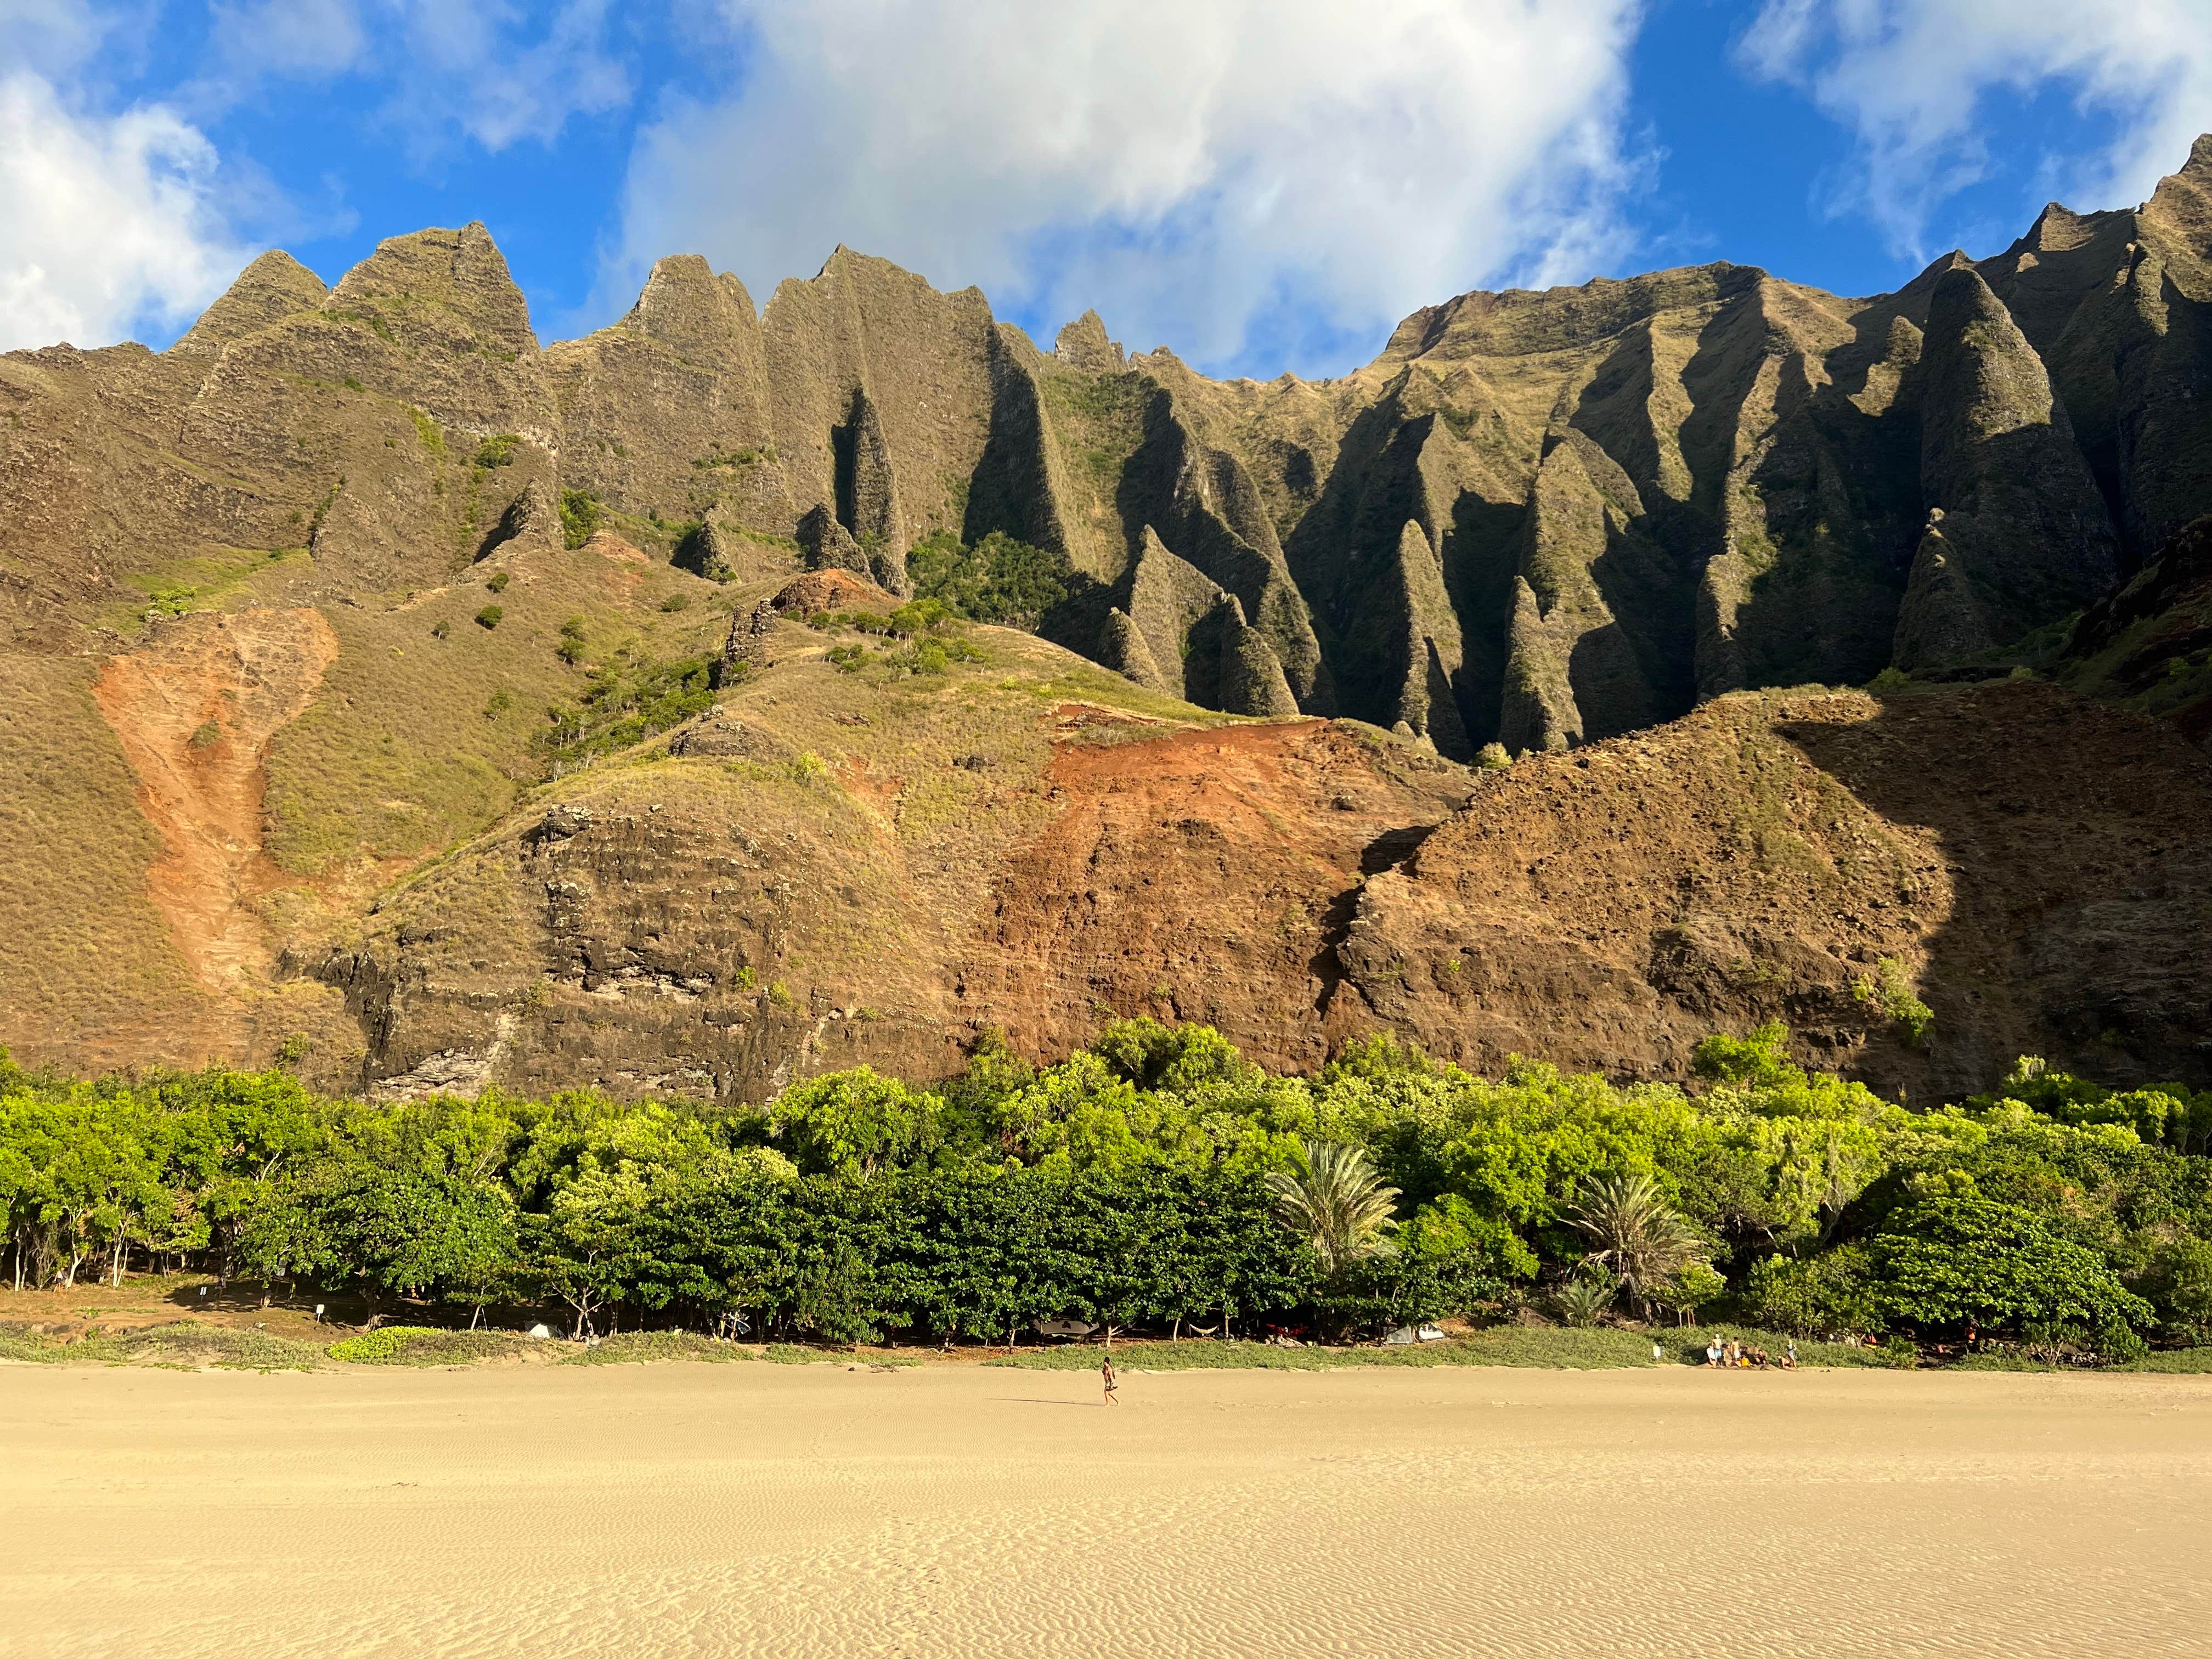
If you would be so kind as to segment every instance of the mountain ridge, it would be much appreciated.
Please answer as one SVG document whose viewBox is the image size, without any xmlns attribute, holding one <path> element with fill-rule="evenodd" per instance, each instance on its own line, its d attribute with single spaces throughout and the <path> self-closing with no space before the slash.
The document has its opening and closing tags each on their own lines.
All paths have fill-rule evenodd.
<svg viewBox="0 0 2212 1659">
<path fill-rule="evenodd" d="M 0 744 L 24 787 L 9 809 L 19 851 L 0 865 L 0 1042 L 69 1064 L 269 1054 L 298 1040 L 345 1087 L 447 1071 L 473 1085 L 552 1062 L 635 1091 L 692 1045 L 709 1093 L 754 1088 L 820 1054 L 825 1008 L 878 1008 L 920 1046 L 883 1050 L 909 1067 L 995 1024 L 1065 1044 L 1091 1001 L 1205 1012 L 1179 985 L 1237 969 L 1310 1015 L 1226 998 L 1275 1062 L 1304 1065 L 1364 1021 L 1479 1059 L 1498 1023 L 1385 988 L 1365 937 L 1401 868 L 1363 864 L 1488 798 L 1471 763 L 1493 744 L 1544 775 L 1748 692 L 2033 672 L 2203 733 L 2212 690 L 2198 639 L 2194 522 L 2212 502 L 2212 137 L 2140 208 L 2077 215 L 2054 204 L 2002 254 L 1941 258 L 1894 295 L 1844 299 L 1725 261 L 1560 289 L 1465 294 L 1406 318 L 1372 362 L 1336 380 L 1210 380 L 1164 349 L 1130 355 L 1086 312 L 1043 349 L 988 304 L 845 247 L 762 304 L 696 255 L 659 261 L 623 319 L 577 340 L 540 343 L 500 252 L 480 224 L 392 238 L 331 287 L 280 252 L 263 254 L 167 352 L 59 346 L 0 356 L 0 662 L 13 696 Z M 717 863 L 687 841 L 620 898 L 604 869 L 586 884 L 632 920 L 570 925 L 570 900 L 544 894 L 454 961 L 416 898 L 465 871 L 511 908 L 515 869 L 562 881 L 535 852 L 481 861 L 605 777 L 616 765 L 692 779 L 693 829 L 764 812 L 845 860 L 886 860 L 919 902 L 753 860 L 933 956 L 978 999 L 796 940 L 805 927 L 676 921 Z M 1722 921 L 1686 901 L 1626 958 L 1528 972 L 1558 988 L 1557 1024 L 1493 976 L 1514 1028 L 1577 1060 L 1655 1075 L 1682 1064 L 1685 1008 L 1727 1024 L 1780 1009 L 1765 993 L 1683 989 L 1680 935 L 1803 981 L 1791 1008 L 1869 1066 L 1911 1082 L 1954 1073 L 1851 1020 L 1849 987 L 1881 957 L 1925 966 L 1941 916 L 1877 942 L 1806 915 L 1753 926 L 1741 889 Z M 1146 793 L 1140 776 L 1075 764 L 1102 732 L 1148 756 L 1243 718 L 1361 736 L 1289 744 L 1232 797 L 1202 789 L 1170 863 L 1198 884 L 1183 935 L 1115 933 L 1047 1019 L 1002 968 L 1040 947 L 994 915 L 1066 931 L 1022 874 L 1089 788 Z M 1060 574 L 1031 640 L 990 629 L 878 645 L 923 556 L 973 569 L 1010 538 Z M 902 675 L 926 660 L 967 712 L 854 705 L 849 726 L 764 713 L 727 738 L 684 677 L 728 672 L 722 707 Z M 2008 1013 L 2008 1040 L 2087 1042 L 2136 1031 L 2142 1066 L 2197 1064 L 2174 1010 L 2115 979 L 2104 1013 Z M 1190 861 L 1253 805 L 1317 864 L 1295 880 Z M 880 598 L 812 629 L 770 602 L 805 570 L 844 569 Z M 1576 1038 L 1572 1004 L 1625 973 L 1645 1037 Z M 607 1032 L 605 1052 L 550 1039 L 532 1060 L 529 998 Z M 1303 952 L 1261 944 L 1199 899 L 1262 907 Z M 937 814 L 957 796 L 987 857 L 948 848 Z M 1692 757 L 1670 748 L 1650 787 L 1684 787 Z M 1362 818 L 1377 766 L 1411 782 Z M 965 872 L 950 888 L 911 863 L 928 848 Z M 1102 806 L 1089 834 L 1150 840 Z M 601 709 L 607 749 L 567 754 Z M 1717 776 L 1723 793 L 1764 787 L 1757 768 Z M 602 1018 L 633 994 L 670 1006 Z M 1346 811 L 1359 837 L 1315 827 Z"/>
</svg>

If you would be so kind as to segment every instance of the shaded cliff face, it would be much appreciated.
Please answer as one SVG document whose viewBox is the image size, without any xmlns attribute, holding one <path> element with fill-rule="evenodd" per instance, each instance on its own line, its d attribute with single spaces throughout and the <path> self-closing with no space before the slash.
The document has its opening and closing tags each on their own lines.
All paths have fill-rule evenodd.
<svg viewBox="0 0 2212 1659">
<path fill-rule="evenodd" d="M 614 328 L 547 346 L 482 227 L 394 238 L 332 289 L 281 253 L 264 254 L 171 350 L 51 349 L 0 356 L 0 766 L 12 780 L 0 866 L 0 1042 L 66 1064 L 259 1058 L 305 1045 L 330 1082 L 404 1090 L 495 1080 L 732 1096 L 854 1056 L 929 1072 L 987 1025 L 1045 1054 L 1081 1040 L 1099 1008 L 1218 1019 L 1275 1065 L 1308 1065 L 1349 1031 L 1383 1025 L 1486 1063 L 1510 1049 L 1651 1075 L 1680 1070 L 1695 1035 L 1781 1012 L 1868 1074 L 1936 1087 L 2015 1042 L 2116 1076 L 2188 1062 L 2189 958 L 2130 894 L 2189 834 L 2155 813 L 2072 874 L 2041 876 L 2030 848 L 1978 827 L 1954 856 L 1936 806 L 1891 798 L 1886 765 L 1978 800 L 2010 733 L 2074 767 L 2108 742 L 2143 758 L 2093 787 L 2156 793 L 2194 763 L 2079 704 L 1961 701 L 1941 766 L 1908 745 L 1746 736 L 1746 690 L 1995 674 L 2029 660 L 2069 688 L 2206 734 L 2203 533 L 2212 472 L 2212 139 L 2138 210 L 2080 215 L 2053 206 L 2003 255 L 1943 260 L 1895 295 L 1844 300 L 1727 264 L 1540 293 L 1469 294 L 1407 319 L 1373 364 L 1334 382 L 1208 380 L 1164 350 L 1130 356 L 1088 314 L 1043 351 L 988 305 L 847 249 L 764 305 L 696 257 L 665 259 Z M 987 667 L 894 674 L 868 633 L 810 631 L 761 605 L 808 567 L 846 571 L 893 605 L 919 541 L 999 532 L 1062 556 L 1088 586 L 1047 614 L 1051 639 L 977 631 Z M 1777 902 L 1715 823 L 1756 819 L 1785 776 L 1832 872 L 1814 884 L 1832 920 Z M 1884 956 L 1933 975 L 1943 1052 L 1887 1042 L 1848 988 Z M 2041 896 L 2018 932 L 1964 933 L 1929 907 L 1979 860 Z M 603 713 L 680 698 L 726 648 L 757 672 L 675 738 Z M 1969 938 L 2034 992 L 1944 1002 L 1943 977 Z M 1540 801 L 1603 775 L 1625 781 L 1560 823 Z M 1943 872 L 1867 866 L 1833 822 Z M 1504 775 L 1462 769 L 1492 741 L 1534 758 Z M 1796 760 L 1712 769 L 1704 744 Z M 1837 729 L 1890 732 L 1905 716 L 1861 711 Z M 1529 885 L 1532 846 L 1566 876 Z"/>
<path fill-rule="evenodd" d="M 1817 691 L 1731 695 L 1659 729 L 1484 775 L 1474 798 L 1400 869 L 1366 883 L 1339 955 L 1368 1018 L 1476 1066 L 1495 1070 L 1510 1053 L 1540 1054 L 1624 1076 L 1683 1076 L 1694 1043 L 1709 1030 L 1779 1018 L 1826 1063 L 1934 1098 L 1983 1088 L 2019 1054 L 2060 1054 L 2100 1075 L 2201 1075 L 2211 1064 L 2212 958 L 2201 947 L 2212 906 L 2212 766 L 2169 726 L 2024 682 L 1882 697 Z M 1933 1036 L 1914 1043 L 1861 988 L 1881 983 L 1885 958 L 1902 970 L 1935 1012 Z M 2072 781 L 2054 787 L 2051 757 L 2071 756 Z"/>
<path fill-rule="evenodd" d="M 2208 514 L 2170 537 L 2142 570 L 2086 611 L 2069 636 L 2065 654 L 2056 666 L 2056 678 L 2079 692 L 2169 720 L 2199 744 L 2212 744 L 2212 514 Z"/>
</svg>

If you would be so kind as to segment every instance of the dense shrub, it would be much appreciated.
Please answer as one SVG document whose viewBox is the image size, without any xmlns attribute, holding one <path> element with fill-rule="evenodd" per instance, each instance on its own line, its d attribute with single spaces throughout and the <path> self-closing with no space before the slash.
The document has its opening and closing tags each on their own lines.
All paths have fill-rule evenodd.
<svg viewBox="0 0 2212 1659">
<path fill-rule="evenodd" d="M 544 757 L 568 765 L 629 746 L 711 708 L 720 679 L 719 658 L 705 655 L 667 660 L 638 659 L 620 653 L 592 672 L 575 704 L 556 704 L 547 709 L 548 728 L 539 734 L 536 746 Z M 580 659 L 584 647 L 580 629 L 571 635 L 564 629 L 560 653 L 569 661 Z"/>
<path fill-rule="evenodd" d="M 2056 1237 L 2029 1211 L 1977 1198 L 1944 1197 L 1898 1216 L 1871 1246 L 1880 1300 L 1891 1316 L 1929 1332 L 1973 1331 L 2014 1334 L 2040 1344 L 2091 1345 L 2105 1353 L 2129 1358 L 2142 1350 L 2138 1330 L 2154 1320 L 2150 1304 L 2124 1289 L 2105 1261 L 2090 1250 Z"/>
<path fill-rule="evenodd" d="M 582 547 L 600 526 L 604 516 L 604 509 L 598 497 L 590 492 L 570 489 L 561 491 L 557 511 L 562 527 L 564 545 L 572 550 Z"/>
<path fill-rule="evenodd" d="M 916 595 L 940 602 L 954 614 L 969 620 L 1034 629 L 1056 608 L 1096 585 L 1074 568 L 1065 554 L 1046 550 L 994 531 L 970 548 L 948 532 L 939 532 L 918 543 L 907 555 L 908 573 Z"/>
<path fill-rule="evenodd" d="M 1887 1323 L 1873 1281 L 1866 1252 L 1857 1246 L 1844 1246 L 1802 1260 L 1780 1256 L 1765 1256 L 1753 1264 L 1747 1275 L 1741 1305 L 1746 1316 L 1757 1325 L 1799 1336 L 1881 1334 Z"/>
<path fill-rule="evenodd" d="M 1038 1320 L 1071 1316 L 1126 1329 L 1345 1333 L 1570 1297 L 1579 1318 L 1614 1318 L 1634 1299 L 1685 1316 L 1703 1304 L 1790 1334 L 1901 1332 L 1947 1343 L 1966 1334 L 2113 1356 L 2212 1336 L 2212 1161 L 2142 1139 L 2201 1119 L 2205 1098 L 2172 1085 L 2124 1104 L 2049 1077 L 2014 1078 L 2051 1109 L 2006 1096 L 1919 1113 L 1791 1063 L 1779 1027 L 1700 1045 L 1701 1094 L 1515 1063 L 1502 1079 L 1475 1077 L 1386 1037 L 1351 1044 L 1314 1079 L 1271 1076 L 1208 1027 L 1112 1023 L 1090 1048 L 1041 1067 L 987 1040 L 963 1073 L 929 1088 L 859 1069 L 805 1080 L 762 1106 L 719 1109 L 566 1094 L 550 1100 L 436 1098 L 382 1108 L 313 1096 L 286 1073 L 204 1072 L 79 1082 L 0 1066 L 0 1200 L 12 1273 L 37 1285 L 140 1267 L 191 1267 L 361 1297 L 369 1308 L 564 1309 L 571 1329 L 706 1324 L 738 1314 L 763 1334 L 849 1343 L 884 1334 L 1000 1340 Z M 1326 1168 L 1346 1177 L 1347 1231 L 1291 1217 L 1279 1179 Z"/>
</svg>

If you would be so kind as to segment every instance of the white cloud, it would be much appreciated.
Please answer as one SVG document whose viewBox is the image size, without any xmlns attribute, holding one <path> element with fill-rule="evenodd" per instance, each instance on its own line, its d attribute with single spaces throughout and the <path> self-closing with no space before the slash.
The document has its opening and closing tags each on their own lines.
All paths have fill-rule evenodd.
<svg viewBox="0 0 2212 1659">
<path fill-rule="evenodd" d="M 2100 155 L 2040 158 L 2039 177 L 2083 209 L 2137 202 L 2187 157 L 2193 137 L 2212 126 L 2212 11 L 2204 0 L 1769 0 L 1738 46 L 1739 60 L 1753 74 L 1805 88 L 1826 112 L 1852 128 L 1862 147 L 1859 167 L 1836 204 L 1871 216 L 1893 251 L 1925 258 L 1925 228 L 1948 197 L 1986 176 L 1991 166 L 1984 99 L 1993 91 L 2029 95 L 2056 87 L 2116 122 L 2116 137 Z"/>
<path fill-rule="evenodd" d="M 198 102 L 224 109 L 248 100 L 264 78 L 321 82 L 348 75 L 369 76 L 394 88 L 380 111 L 383 122 L 403 134 L 418 158 L 440 149 L 455 131 L 495 153 L 524 140 L 550 143 L 572 118 L 620 107 L 632 96 L 629 71 L 606 48 L 609 0 L 566 0 L 550 7 L 507 0 L 221 0 L 211 8 L 210 71 L 193 89 Z"/>
<path fill-rule="evenodd" d="M 550 143 L 573 117 L 617 109 L 629 100 L 632 87 L 626 69 L 605 49 L 608 0 L 569 0 L 551 8 L 526 7 L 511 0 L 381 0 L 381 9 L 398 14 L 398 50 L 391 69 L 402 87 L 387 106 L 388 117 L 426 138 L 435 125 L 451 124 L 489 150 L 498 151 L 522 140 Z M 544 15 L 544 28 L 532 38 L 526 25 Z"/>
<path fill-rule="evenodd" d="M 1303 318 L 1303 336 L 1266 342 L 1297 366 L 1343 368 L 1348 333 L 1365 353 L 1403 313 L 1486 282 L 1582 279 L 1622 242 L 1613 204 L 1629 173 L 1617 127 L 1640 0 L 1072 0 L 1042 7 L 1021 0 L 721 0 L 743 78 L 726 101 L 673 105 L 638 138 L 604 301 L 628 294 L 655 257 L 689 250 L 735 270 L 761 295 L 780 276 L 810 272 L 838 241 L 899 261 L 944 287 L 978 283 L 999 302 L 1064 317 L 1096 303 L 1133 347 L 1162 343 L 1217 363 L 1261 349 L 1252 331 L 1261 318 Z"/>
<path fill-rule="evenodd" d="M 43 345 L 65 339 L 87 346 L 111 343 L 145 324 L 172 324 L 189 318 L 221 292 L 247 257 L 229 240 L 215 204 L 219 157 L 204 136 L 168 108 L 146 105 L 109 117 L 71 109 L 46 79 L 27 70 L 0 78 L 0 349 Z"/>
<path fill-rule="evenodd" d="M 100 44 L 108 25 L 87 0 L 0 0 L 0 46 L 14 60 L 10 67 L 26 69 L 50 76 L 70 70 L 90 56 Z"/>
<path fill-rule="evenodd" d="M 210 6 L 210 48 L 219 66 L 216 83 L 232 96 L 242 95 L 262 76 L 316 80 L 348 71 L 363 62 L 368 49 L 368 37 L 355 0 L 218 0 Z"/>
</svg>

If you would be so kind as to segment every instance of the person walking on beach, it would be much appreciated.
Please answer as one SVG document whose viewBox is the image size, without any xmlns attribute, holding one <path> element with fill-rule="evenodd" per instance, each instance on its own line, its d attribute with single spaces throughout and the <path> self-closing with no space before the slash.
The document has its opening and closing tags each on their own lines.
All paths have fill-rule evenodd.
<svg viewBox="0 0 2212 1659">
<path fill-rule="evenodd" d="M 1118 1379 L 1109 1352 L 1103 1360 L 1101 1370 L 1105 1405 L 1110 1407 L 1117 1404 Z"/>
</svg>

